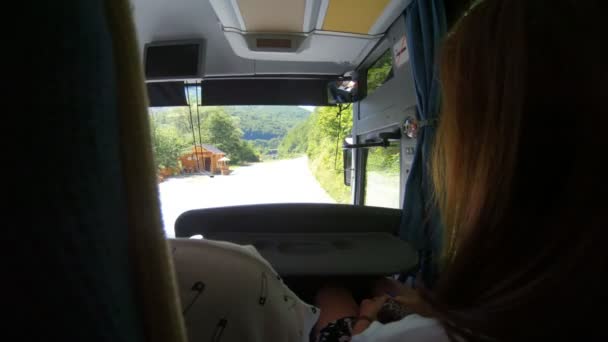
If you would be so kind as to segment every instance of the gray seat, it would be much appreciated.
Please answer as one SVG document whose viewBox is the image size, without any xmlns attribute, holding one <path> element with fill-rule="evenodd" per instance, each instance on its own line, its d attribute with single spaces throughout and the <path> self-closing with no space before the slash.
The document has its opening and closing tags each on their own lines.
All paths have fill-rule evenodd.
<svg viewBox="0 0 608 342">
<path fill-rule="evenodd" d="M 243 245 L 254 245 L 263 257 L 267 259 L 282 276 L 380 276 L 396 274 L 408 271 L 416 265 L 417 255 L 410 245 L 395 236 L 400 220 L 401 211 L 396 209 L 346 205 L 324 204 L 266 204 L 194 210 L 182 214 L 176 221 L 175 229 L 177 237 L 188 237 L 201 234 L 206 239 L 227 241 Z"/>
</svg>

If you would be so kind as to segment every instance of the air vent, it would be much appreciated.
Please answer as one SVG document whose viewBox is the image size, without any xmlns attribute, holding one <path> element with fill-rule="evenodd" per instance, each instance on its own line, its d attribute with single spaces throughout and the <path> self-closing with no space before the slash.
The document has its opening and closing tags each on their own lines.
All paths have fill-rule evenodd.
<svg viewBox="0 0 608 342">
<path fill-rule="evenodd" d="M 289 49 L 293 48 L 292 47 L 292 41 L 288 39 L 256 39 L 256 47 L 261 49 L 268 48 Z"/>
<path fill-rule="evenodd" d="M 240 34 L 246 41 L 249 50 L 252 51 L 284 53 L 295 53 L 307 37 L 305 34 L 263 34 L 254 33 L 244 35 Z"/>
</svg>

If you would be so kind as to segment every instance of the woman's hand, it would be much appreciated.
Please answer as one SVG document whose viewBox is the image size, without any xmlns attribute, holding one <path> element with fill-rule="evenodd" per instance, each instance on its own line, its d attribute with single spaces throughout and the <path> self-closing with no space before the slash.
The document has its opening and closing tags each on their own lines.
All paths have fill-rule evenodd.
<svg viewBox="0 0 608 342">
<path fill-rule="evenodd" d="M 432 316 L 432 311 L 430 306 L 425 302 L 417 291 L 413 289 L 409 289 L 411 291 L 403 292 L 398 296 L 393 299 L 407 308 L 416 313 L 422 316 L 428 317 Z"/>
<path fill-rule="evenodd" d="M 383 305 L 390 296 L 385 295 L 370 299 L 366 299 L 361 302 L 359 316 L 369 317 L 372 321 L 376 320 L 378 312 L 379 312 Z"/>
<path fill-rule="evenodd" d="M 398 282 L 393 279 L 386 278 L 382 278 L 376 281 L 373 291 L 377 294 L 389 293 L 393 298 L 396 301 L 418 314 L 428 317 L 432 316 L 430 307 L 422 298 L 417 290 Z"/>
<path fill-rule="evenodd" d="M 383 305 L 390 296 L 385 295 L 370 299 L 366 299 L 361 302 L 360 307 L 359 314 L 359 318 L 355 324 L 353 328 L 352 334 L 355 335 L 359 334 L 365 330 L 372 322 L 377 319 L 378 312 L 380 311 Z"/>
</svg>

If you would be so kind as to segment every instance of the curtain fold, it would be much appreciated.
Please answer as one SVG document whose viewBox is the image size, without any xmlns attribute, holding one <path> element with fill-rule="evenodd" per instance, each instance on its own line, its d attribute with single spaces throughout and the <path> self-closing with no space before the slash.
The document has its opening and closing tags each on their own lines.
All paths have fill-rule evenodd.
<svg viewBox="0 0 608 342">
<path fill-rule="evenodd" d="M 429 168 L 430 155 L 435 133 L 440 106 L 440 86 L 438 78 L 438 71 L 437 60 L 440 44 L 447 31 L 447 21 L 443 0 L 414 0 L 405 12 L 406 37 L 409 50 L 417 101 L 417 118 L 420 122 L 416 152 L 406 187 L 401 224 L 399 233 L 400 237 L 413 245 L 420 253 L 421 271 L 428 277 L 430 258 L 439 252 L 441 241 L 441 232 L 439 215 L 437 210 L 432 203 L 432 192 Z"/>
</svg>

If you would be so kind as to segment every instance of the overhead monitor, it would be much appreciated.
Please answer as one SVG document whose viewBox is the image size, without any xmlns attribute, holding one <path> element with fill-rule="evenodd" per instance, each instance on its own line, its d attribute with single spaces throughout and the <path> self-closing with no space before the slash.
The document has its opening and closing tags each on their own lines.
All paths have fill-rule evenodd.
<svg viewBox="0 0 608 342">
<path fill-rule="evenodd" d="M 145 76 L 147 81 L 162 80 L 174 80 L 201 79 L 204 74 L 204 42 L 201 40 L 189 40 L 185 41 L 165 41 L 149 43 L 145 45 L 144 56 L 144 62 Z"/>
</svg>

